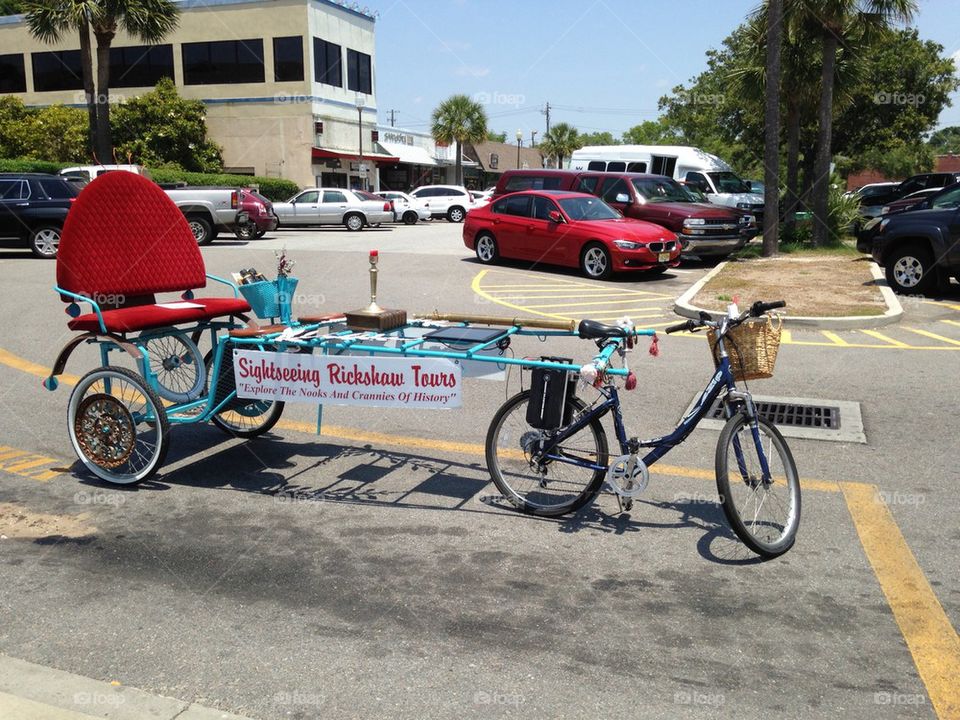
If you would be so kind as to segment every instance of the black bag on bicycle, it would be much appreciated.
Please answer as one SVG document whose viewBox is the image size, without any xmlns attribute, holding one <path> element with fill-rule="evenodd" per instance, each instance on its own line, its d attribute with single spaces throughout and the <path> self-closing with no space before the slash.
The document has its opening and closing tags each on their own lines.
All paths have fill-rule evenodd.
<svg viewBox="0 0 960 720">
<path fill-rule="evenodd" d="M 576 375 L 568 371 L 557 369 L 533 368 L 531 372 L 531 386 L 525 421 L 533 428 L 545 430 L 556 429 L 569 422 L 573 406 L 568 400 L 576 388 Z M 572 364 L 572 358 L 542 357 L 541 361 Z"/>
</svg>

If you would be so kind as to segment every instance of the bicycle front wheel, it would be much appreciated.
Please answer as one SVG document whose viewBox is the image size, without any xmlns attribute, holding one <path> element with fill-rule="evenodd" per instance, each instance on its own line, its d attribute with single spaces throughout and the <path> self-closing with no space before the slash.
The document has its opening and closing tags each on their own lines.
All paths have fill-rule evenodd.
<svg viewBox="0 0 960 720">
<path fill-rule="evenodd" d="M 539 446 L 557 432 L 534 429 L 526 422 L 526 415 L 530 392 L 524 390 L 507 401 L 493 418 L 486 437 L 486 459 L 489 472 L 498 489 L 518 509 L 531 514 L 543 516 L 559 516 L 576 510 L 593 500 L 600 491 L 608 462 L 608 447 L 605 433 L 598 419 L 594 420 L 551 451 L 552 459 L 535 460 Z M 582 412 L 586 406 L 578 397 L 571 397 L 575 412 Z M 604 466 L 604 471 L 585 467 L 585 463 Z"/>
<path fill-rule="evenodd" d="M 756 439 L 749 419 L 741 411 L 728 420 L 721 433 L 716 450 L 716 472 L 717 486 L 725 515 L 736 534 L 751 550 L 766 558 L 776 557 L 788 551 L 794 544 L 800 520 L 801 496 L 798 474 L 794 460 L 785 440 L 775 426 L 759 417 Z"/>
</svg>

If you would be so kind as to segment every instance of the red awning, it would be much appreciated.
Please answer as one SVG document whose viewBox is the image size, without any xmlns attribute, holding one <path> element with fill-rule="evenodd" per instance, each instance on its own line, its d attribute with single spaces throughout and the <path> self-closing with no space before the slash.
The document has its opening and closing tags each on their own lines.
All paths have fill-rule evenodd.
<svg viewBox="0 0 960 720">
<path fill-rule="evenodd" d="M 335 159 L 343 159 L 353 161 L 359 161 L 359 157 L 357 153 L 353 153 L 330 150 L 322 148 L 312 147 L 312 160 Z M 379 153 L 364 151 L 363 158 L 366 162 L 371 160 L 377 163 L 393 164 L 399 162 L 400 158 Z"/>
</svg>

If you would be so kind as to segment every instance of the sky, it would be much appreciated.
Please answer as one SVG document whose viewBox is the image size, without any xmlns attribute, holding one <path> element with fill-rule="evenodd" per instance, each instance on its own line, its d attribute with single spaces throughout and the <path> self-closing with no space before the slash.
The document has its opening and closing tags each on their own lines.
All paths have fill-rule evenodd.
<svg viewBox="0 0 960 720">
<path fill-rule="evenodd" d="M 627 128 L 658 116 L 657 100 L 678 84 L 685 84 L 706 68 L 705 51 L 716 47 L 759 4 L 760 0 L 392 0 L 364 0 L 371 10 L 380 12 L 376 27 L 376 80 L 380 123 L 390 124 L 389 110 L 393 110 L 396 127 L 427 132 L 432 109 L 451 94 L 464 93 L 485 104 L 491 130 L 506 131 L 510 143 L 521 130 L 527 144 L 532 130 L 541 138 L 545 129 L 544 106 L 551 104 L 551 123 L 568 122 L 582 131 L 610 131 L 618 138 Z M 957 0 L 919 0 L 920 10 L 911 24 L 918 28 L 921 38 L 937 41 L 960 63 L 960 14 Z M 958 92 L 940 117 L 939 126 L 960 125 L 960 96 Z"/>
</svg>

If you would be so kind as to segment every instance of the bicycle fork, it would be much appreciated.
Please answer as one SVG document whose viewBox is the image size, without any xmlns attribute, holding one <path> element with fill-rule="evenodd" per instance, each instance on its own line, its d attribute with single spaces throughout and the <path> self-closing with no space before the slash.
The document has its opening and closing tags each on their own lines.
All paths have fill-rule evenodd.
<svg viewBox="0 0 960 720">
<path fill-rule="evenodd" d="M 760 465 L 761 477 L 755 478 L 751 477 L 739 435 L 735 434 L 732 438 L 738 469 L 745 484 L 755 489 L 758 483 L 769 485 L 771 481 L 771 473 L 767 457 L 764 451 L 756 408 L 750 393 L 732 388 L 728 390 L 726 408 L 725 413 L 728 419 L 734 416 L 733 407 L 740 402 L 748 422 Z"/>
</svg>

